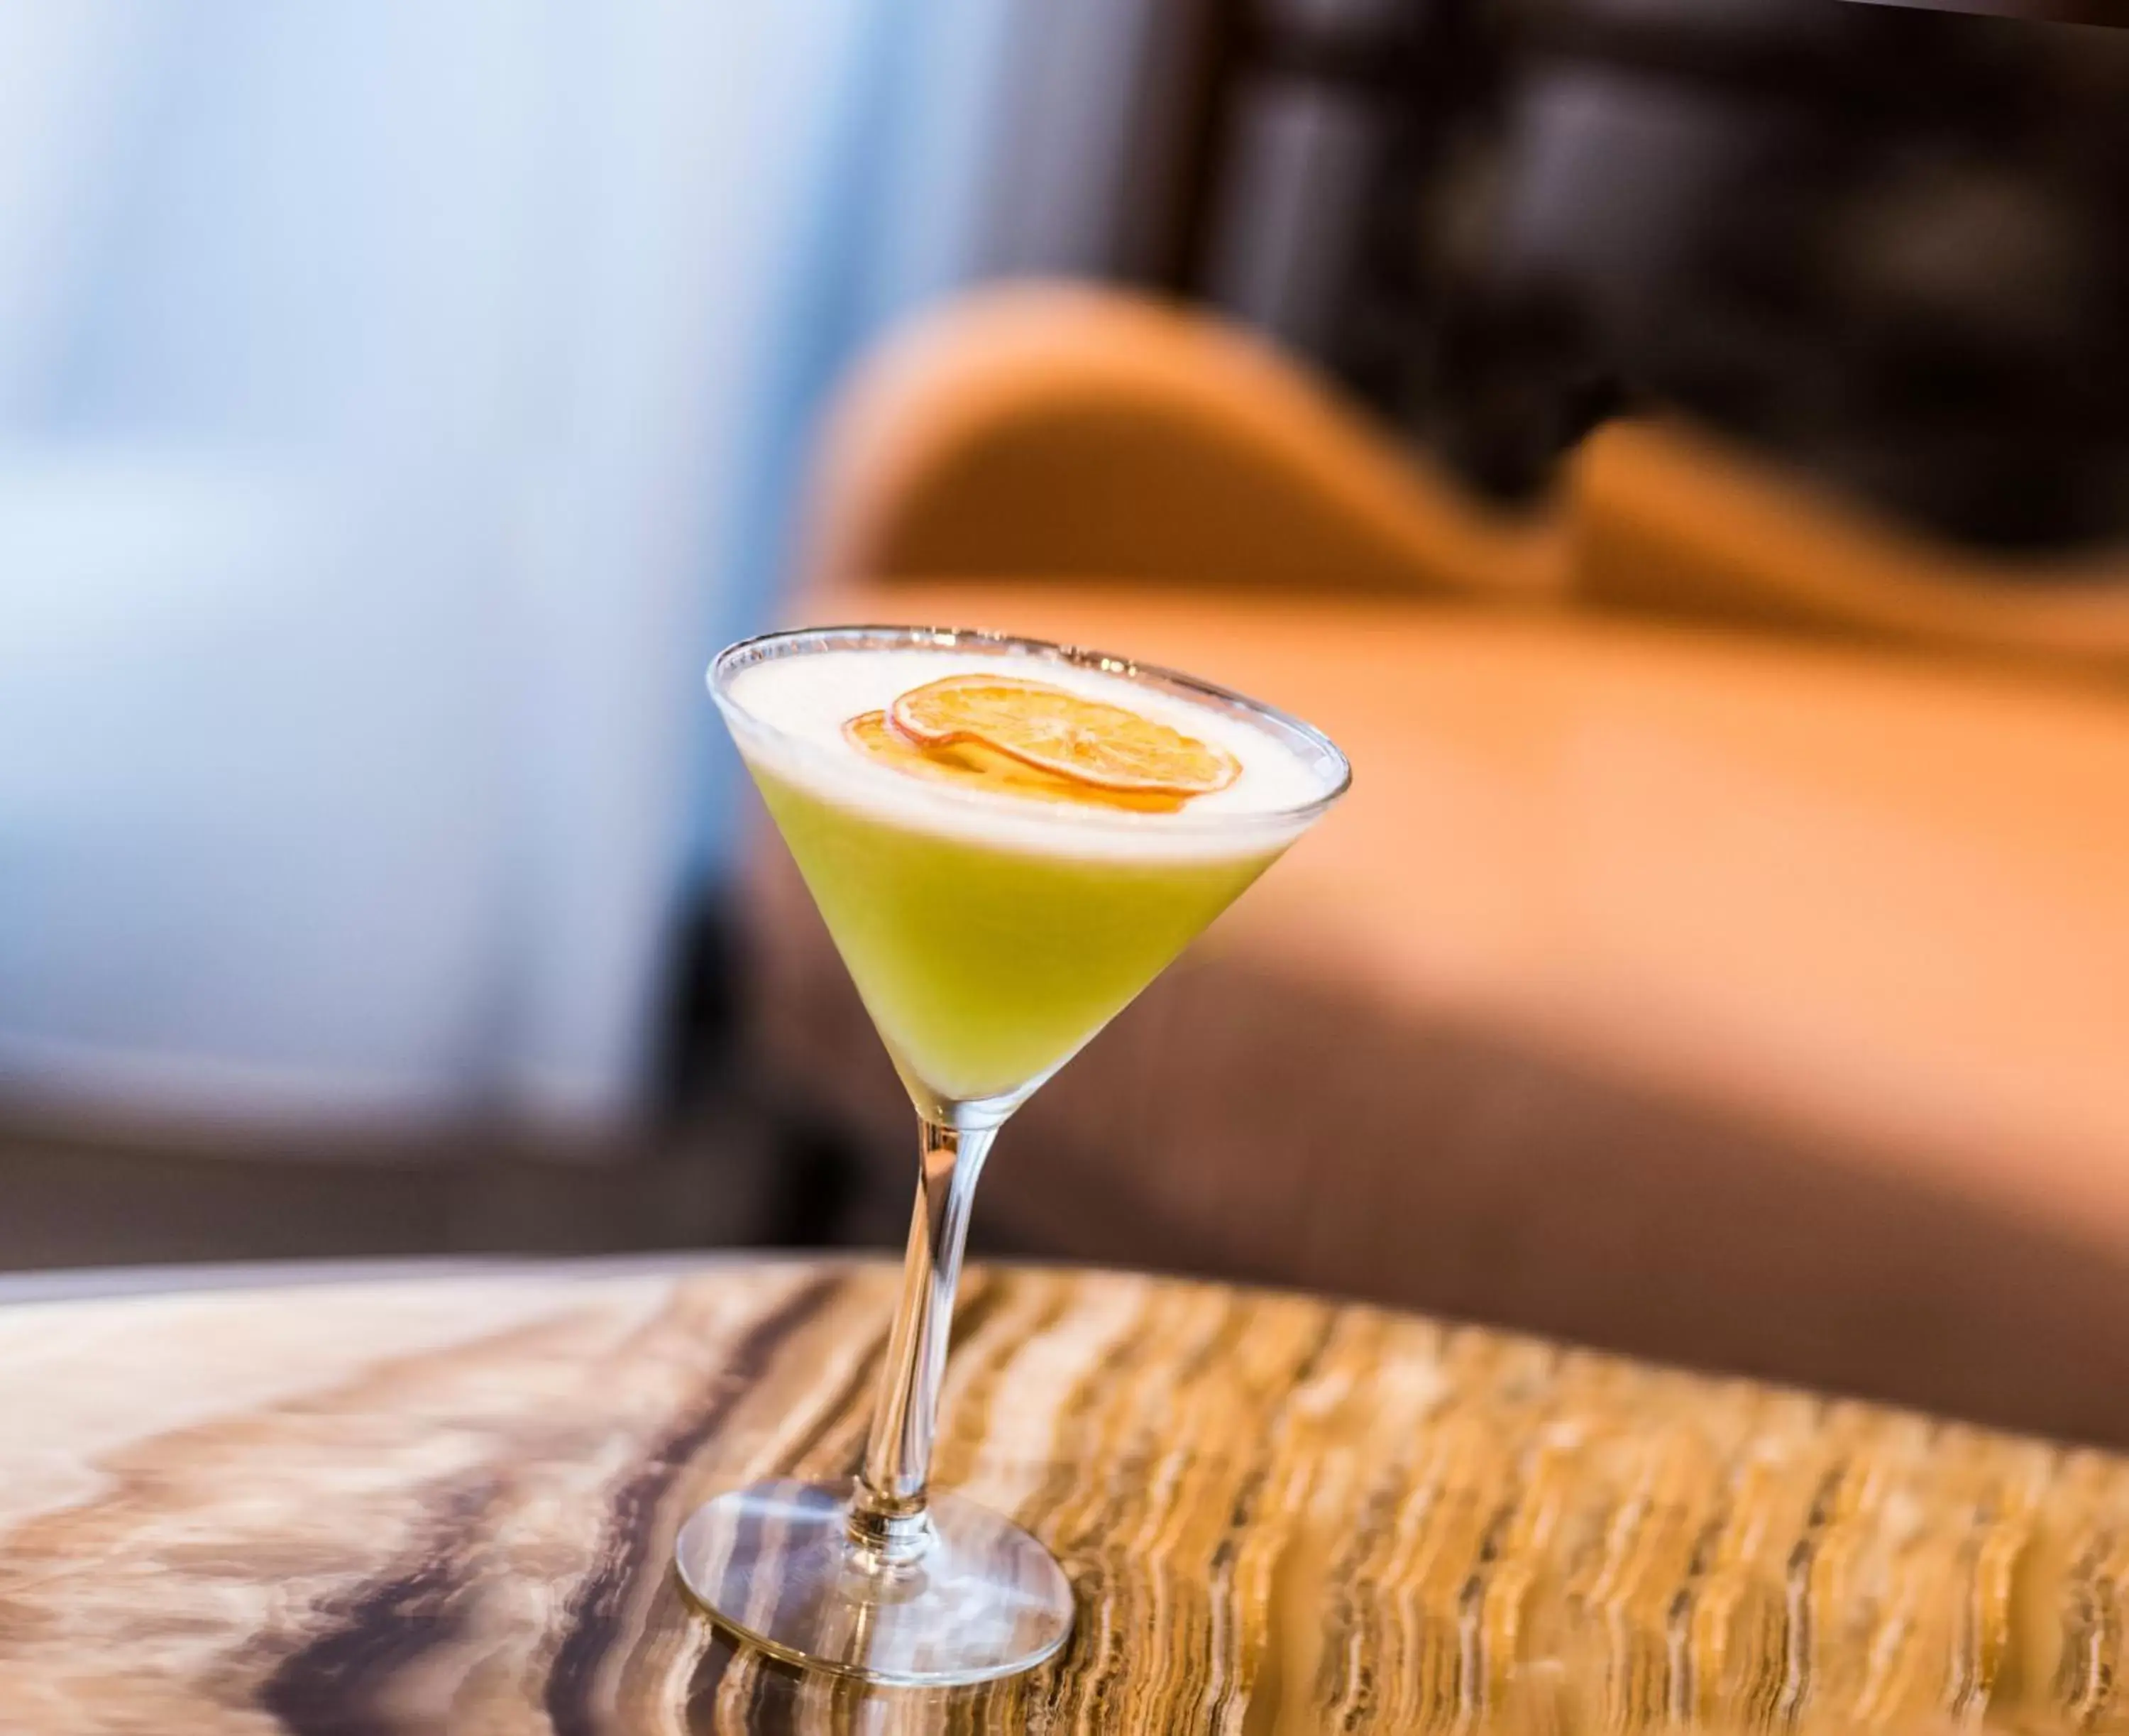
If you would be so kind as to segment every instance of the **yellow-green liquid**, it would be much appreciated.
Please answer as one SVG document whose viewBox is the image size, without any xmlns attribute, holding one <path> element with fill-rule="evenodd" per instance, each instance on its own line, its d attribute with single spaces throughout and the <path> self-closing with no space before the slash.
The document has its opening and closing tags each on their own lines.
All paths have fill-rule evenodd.
<svg viewBox="0 0 2129 1736">
<path fill-rule="evenodd" d="M 1006 1096 L 1046 1075 L 1099 1030 L 1281 853 L 1284 843 L 1253 855 L 1165 861 L 1039 853 L 904 827 L 833 804 L 756 769 L 755 779 L 869 1011 L 919 1107 Z"/>
</svg>

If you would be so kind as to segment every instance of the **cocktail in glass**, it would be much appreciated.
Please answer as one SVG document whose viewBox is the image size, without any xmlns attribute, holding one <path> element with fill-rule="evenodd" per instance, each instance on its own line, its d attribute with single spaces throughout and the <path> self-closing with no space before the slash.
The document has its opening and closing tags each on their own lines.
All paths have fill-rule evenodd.
<svg viewBox="0 0 2129 1736">
<path fill-rule="evenodd" d="M 889 1333 L 862 1469 L 844 1485 L 777 1481 L 729 1492 L 695 1512 L 677 1540 L 679 1571 L 696 1599 L 740 1634 L 785 1659 L 889 1684 L 950 1684 L 987 1680 L 1033 1667 L 1064 1643 L 1073 1619 L 1070 1585 L 1042 1544 L 1000 1514 L 927 1484 L 955 1287 L 975 1180 L 999 1126 L 1342 794 L 1350 776 L 1345 758 L 1319 731 L 1265 706 L 1174 673 L 1035 641 L 932 628 L 841 627 L 769 635 L 731 646 L 712 666 L 711 689 L 918 1112 L 921 1164 L 900 1305 Z"/>
</svg>

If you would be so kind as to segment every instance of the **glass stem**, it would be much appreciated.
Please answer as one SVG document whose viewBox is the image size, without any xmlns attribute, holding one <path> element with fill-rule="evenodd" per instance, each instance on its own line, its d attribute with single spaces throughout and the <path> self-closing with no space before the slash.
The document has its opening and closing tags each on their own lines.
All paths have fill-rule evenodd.
<svg viewBox="0 0 2129 1736">
<path fill-rule="evenodd" d="M 912 1562 L 927 1548 L 933 1533 L 926 1513 L 926 1488 L 959 1274 L 975 1182 L 996 1132 L 995 1128 L 962 1130 L 925 1119 L 921 1122 L 921 1168 L 899 1303 L 880 1376 L 869 1437 L 849 1522 L 852 1539 L 867 1555 L 888 1566 Z"/>
</svg>

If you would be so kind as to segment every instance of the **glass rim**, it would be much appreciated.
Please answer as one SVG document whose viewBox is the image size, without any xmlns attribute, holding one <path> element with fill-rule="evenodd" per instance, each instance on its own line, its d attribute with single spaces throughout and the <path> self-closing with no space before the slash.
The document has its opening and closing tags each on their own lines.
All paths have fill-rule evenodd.
<svg viewBox="0 0 2129 1736">
<path fill-rule="evenodd" d="M 936 651 L 989 651 L 1087 669 L 1128 680 L 1143 680 L 1246 716 L 1307 744 L 1326 758 L 1336 776 L 1325 790 L 1303 802 L 1274 808 L 1213 813 L 1181 812 L 1155 816 L 1099 807 L 1059 804 L 1041 809 L 1044 823 L 1130 832 L 1148 830 L 1211 833 L 1288 827 L 1313 821 L 1346 794 L 1353 784 L 1350 760 L 1323 730 L 1281 708 L 1178 670 L 1092 648 L 987 629 L 891 623 L 840 623 L 831 626 L 777 629 L 738 640 L 716 654 L 706 673 L 706 684 L 720 709 L 809 761 L 841 769 L 842 758 L 817 742 L 782 728 L 743 706 L 730 692 L 731 679 L 741 670 L 774 657 L 879 639 Z M 993 813 L 1010 797 L 927 782 L 922 786 L 927 798 Z"/>
</svg>

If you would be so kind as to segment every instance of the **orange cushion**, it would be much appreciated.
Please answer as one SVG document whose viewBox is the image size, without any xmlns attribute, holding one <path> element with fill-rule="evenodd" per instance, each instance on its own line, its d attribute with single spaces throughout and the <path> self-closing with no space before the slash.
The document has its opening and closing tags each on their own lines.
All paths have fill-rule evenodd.
<svg viewBox="0 0 2129 1736">
<path fill-rule="evenodd" d="M 1448 1296 L 1396 1280 L 1397 1224 L 1369 1223 L 1399 1185 L 1391 1159 L 1307 1154 L 1315 1181 L 1359 1190 L 1300 1271 L 1279 1256 L 1308 1199 L 1260 1190 L 1264 1224 L 1249 1225 L 1243 1169 L 1299 1161 L 1295 1130 L 1369 1114 L 1379 1129 L 1403 1085 L 1450 1055 L 1516 1056 L 1478 1128 L 1412 1128 L 1414 1141 L 1550 1161 L 1577 1140 L 1695 1147 L 1718 1165 L 1728 1144 L 1831 1156 L 1836 1168 L 2069 1247 L 2129 1251 L 2129 703 L 2096 692 L 1841 650 L 1621 623 L 1487 615 L 1383 602 L 1222 602 L 1096 584 L 883 586 L 810 602 L 810 619 L 893 619 L 1025 631 L 1177 665 L 1288 707 L 1327 728 L 1355 761 L 1354 794 L 1213 929 L 1198 965 L 1098 1042 L 1022 1116 L 1074 1115 L 1081 1146 L 1129 1147 L 1122 1096 L 1143 1104 L 1169 1075 L 1191 1079 L 1196 1123 L 1219 1123 L 1238 1168 L 1225 1180 L 1124 1177 L 1172 1226 L 1179 1258 L 1334 1282 L 1408 1300 L 1526 1316 L 1521 1323 L 1613 1338 L 1642 1331 L 1632 1310 L 1578 1319 L 1631 1273 L 1598 1271 L 1543 1304 L 1489 1296 L 1483 1271 Z M 1287 1152 L 1239 1150 L 1278 1118 L 1239 1113 L 1285 1047 L 1340 1085 L 1282 1127 Z M 1861 1366 L 1786 1366 L 1774 1341 L 1656 1326 L 1641 1348 L 1853 1383 Z M 1812 1247 L 1776 1249 L 1758 1295 L 1768 1307 L 1812 1271 Z M 1594 1202 L 1525 1200 L 1503 1213 L 1565 1212 L 1555 1264 Z M 1749 1226 L 1729 1225 L 1733 1265 L 1755 1260 Z M 1325 1046 L 1369 1056 L 1367 1076 L 1349 1077 Z M 1374 1235 L 1372 1276 L 1339 1251 Z M 1618 1170 L 1620 1186 L 1668 1186 L 1658 1171 Z M 1646 1223 L 1702 1233 L 1651 1202 Z M 1620 1104 L 1665 1103 L 1667 1130 Z M 1094 1104 L 1071 1082 L 1082 1070 L 1112 1100 Z M 1193 1043 L 1223 1054 L 1222 1070 L 1187 1059 Z M 869 1057 L 858 1066 L 892 1101 L 892 1083 Z M 1073 1210 L 1051 1177 L 1045 1216 Z M 1954 1401 L 1927 1384 L 1890 1395 Z M 1748 1209 L 1707 1195 L 1698 1214 Z M 1602 1186 L 1601 1164 L 1572 1185 Z"/>
</svg>

